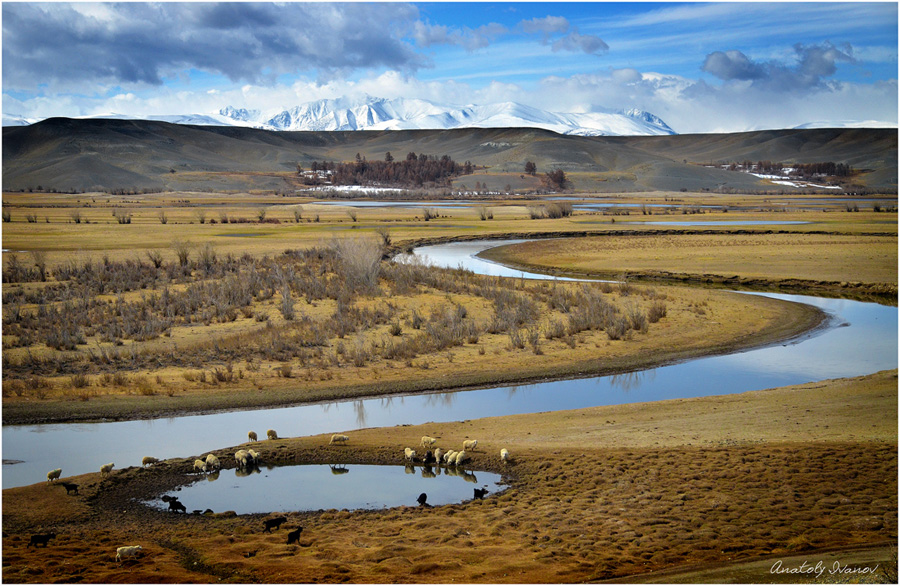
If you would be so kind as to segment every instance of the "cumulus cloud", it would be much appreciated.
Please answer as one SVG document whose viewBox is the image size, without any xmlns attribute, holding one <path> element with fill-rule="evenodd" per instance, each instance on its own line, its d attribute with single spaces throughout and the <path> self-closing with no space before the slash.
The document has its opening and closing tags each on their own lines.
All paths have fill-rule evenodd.
<svg viewBox="0 0 900 586">
<path fill-rule="evenodd" d="M 412 37 L 418 47 L 427 47 L 437 45 L 450 45 L 461 46 L 467 50 L 472 51 L 489 46 L 491 42 L 509 31 L 506 27 L 497 23 L 490 23 L 473 29 L 468 27 L 458 28 L 453 28 L 443 25 L 434 25 L 427 23 L 417 22 L 413 24 Z"/>
<path fill-rule="evenodd" d="M 609 47 L 601 38 L 591 35 L 582 35 L 576 29 L 565 36 L 553 42 L 551 46 L 554 52 L 561 51 L 566 51 L 583 52 L 587 54 L 601 54 L 607 52 Z"/>
<path fill-rule="evenodd" d="M 724 52 L 720 51 L 713 52 L 706 57 L 701 69 L 724 81 L 750 81 L 753 85 L 762 86 L 771 91 L 790 91 L 824 86 L 825 78 L 836 74 L 838 62 L 854 63 L 853 48 L 847 44 L 842 50 L 828 42 L 815 46 L 794 45 L 795 64 L 786 64 L 775 60 L 755 62 L 740 51 L 733 50 Z"/>
<path fill-rule="evenodd" d="M 542 34 L 548 37 L 555 34 L 562 34 L 568 32 L 569 26 L 569 22 L 565 17 L 549 16 L 541 18 L 536 18 L 521 21 L 518 26 L 521 30 L 527 34 L 533 34 L 537 33 Z"/>
<path fill-rule="evenodd" d="M 39 84 L 51 86 L 76 85 L 80 82 L 160 85 L 164 78 L 190 68 L 224 75 L 233 81 L 270 82 L 279 74 L 308 71 L 384 67 L 413 72 L 429 63 L 399 36 L 400 29 L 419 18 L 416 7 L 404 4 L 350 3 L 290 3 L 279 6 L 259 3 L 126 3 L 102 5 L 103 10 L 92 10 L 76 4 L 46 3 L 3 3 L 3 83 L 7 88 L 34 89 Z"/>
</svg>

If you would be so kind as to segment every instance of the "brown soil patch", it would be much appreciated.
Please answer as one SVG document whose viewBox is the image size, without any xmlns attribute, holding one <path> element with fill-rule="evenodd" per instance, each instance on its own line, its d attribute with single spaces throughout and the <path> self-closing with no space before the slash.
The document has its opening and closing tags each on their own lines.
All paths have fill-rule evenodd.
<svg viewBox="0 0 900 586">
<path fill-rule="evenodd" d="M 267 463 L 402 463 L 402 447 L 416 445 L 423 434 L 439 438 L 439 445 L 452 448 L 466 438 L 480 440 L 470 468 L 504 472 L 510 488 L 481 500 L 431 508 L 411 506 L 379 511 L 286 512 L 288 524 L 271 534 L 261 532 L 263 515 L 215 516 L 179 515 L 149 510 L 131 499 L 156 494 L 183 482 L 194 456 L 149 469 L 128 468 L 101 480 L 98 474 L 79 476 L 82 496 L 67 496 L 62 488 L 43 483 L 3 492 L 3 579 L 7 582 L 165 582 L 540 583 L 624 579 L 682 567 L 710 567 L 768 556 L 788 556 L 897 540 L 897 372 L 891 371 L 864 377 L 723 397 L 356 431 L 347 446 L 328 446 L 326 436 L 265 441 L 256 445 Z M 139 543 L 147 550 L 141 560 L 115 563 L 115 547 Z M 59 536 L 45 549 L 27 548 L 29 535 L 54 530 Z M 748 582 L 770 581 L 769 566 L 762 565 L 759 574 L 738 574 Z M 298 545 L 285 543 L 288 528 L 304 526 Z M 502 446 L 512 451 L 513 462 L 504 466 L 497 455 Z M 220 459 L 235 450 L 219 449 Z"/>
</svg>

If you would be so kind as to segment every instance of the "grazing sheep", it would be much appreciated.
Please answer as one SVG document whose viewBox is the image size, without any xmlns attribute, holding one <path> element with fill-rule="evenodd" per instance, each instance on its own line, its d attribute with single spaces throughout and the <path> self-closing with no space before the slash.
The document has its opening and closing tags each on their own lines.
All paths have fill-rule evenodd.
<svg viewBox="0 0 900 586">
<path fill-rule="evenodd" d="M 438 463 L 441 463 L 444 452 L 441 448 L 437 448 L 434 452 L 435 461 Z"/>
<path fill-rule="evenodd" d="M 135 557 L 142 553 L 142 546 L 138 545 L 134 546 L 125 546 L 117 548 L 116 559 L 117 562 L 121 562 L 124 558 Z"/>
<path fill-rule="evenodd" d="M 252 449 L 247 450 L 251 460 L 249 464 L 254 465 L 261 463 L 261 457 L 259 453 Z"/>
<path fill-rule="evenodd" d="M 339 434 L 335 434 L 331 436 L 329 444 L 330 445 L 337 443 L 345 443 L 349 440 L 349 436 Z"/>
<path fill-rule="evenodd" d="M 287 536 L 287 544 L 298 543 L 299 537 L 303 529 L 302 527 L 298 527 L 298 528 L 294 530 L 289 532 Z"/>
<path fill-rule="evenodd" d="M 142 460 L 142 466 L 146 466 L 154 464 L 159 462 L 160 461 L 156 458 L 151 456 L 145 456 Z"/>
<path fill-rule="evenodd" d="M 79 485 L 74 483 L 62 482 L 61 484 L 66 490 L 67 494 L 78 494 L 78 489 Z"/>
<path fill-rule="evenodd" d="M 463 442 L 463 450 L 466 450 L 475 451 L 477 446 L 478 440 L 467 440 Z"/>
<path fill-rule="evenodd" d="M 278 437 L 276 431 L 272 429 L 268 429 L 266 433 L 267 433 L 267 438 L 270 440 L 274 440 L 278 439 Z"/>
<path fill-rule="evenodd" d="M 249 441 L 253 442 L 258 441 L 258 437 L 256 433 L 256 432 L 252 430 L 248 432 L 248 437 Z"/>
<path fill-rule="evenodd" d="M 448 450 L 444 455 L 444 460 L 445 464 L 450 465 L 452 465 L 454 462 L 455 455 L 457 452 L 453 450 Z"/>
<path fill-rule="evenodd" d="M 411 461 L 409 462 L 414 461 L 414 460 L 416 456 L 416 452 L 410 448 L 406 447 L 404 451 L 405 456 L 406 460 Z"/>
<path fill-rule="evenodd" d="M 219 459 L 213 454 L 211 453 L 207 455 L 205 463 L 207 470 L 216 470 L 221 467 Z"/>
<path fill-rule="evenodd" d="M 252 457 L 247 450 L 238 450 L 234 455 L 238 468 L 245 468 L 249 467 L 252 463 Z"/>
<path fill-rule="evenodd" d="M 168 502 L 169 510 L 173 512 L 178 512 L 187 513 L 186 506 L 175 498 L 174 498 Z"/>
<path fill-rule="evenodd" d="M 455 454 L 454 458 L 454 462 L 457 466 L 463 463 L 468 457 L 465 451 L 466 450 L 464 450 Z"/>
<path fill-rule="evenodd" d="M 422 493 L 418 496 L 417 501 L 420 506 L 427 506 L 427 495 L 426 493 Z"/>
<path fill-rule="evenodd" d="M 61 475 L 61 468 L 57 468 L 47 473 L 47 478 L 48 482 L 50 482 L 59 479 Z"/>
<path fill-rule="evenodd" d="M 205 473 L 207 470 L 207 465 L 205 461 L 201 459 L 196 459 L 194 462 L 193 468 L 196 470 L 200 470 L 200 471 Z"/>
<path fill-rule="evenodd" d="M 277 530 L 281 525 L 287 521 L 286 517 L 282 516 L 271 519 L 264 520 L 264 532 L 271 532 L 270 530 L 273 528 Z"/>
<path fill-rule="evenodd" d="M 475 488 L 474 491 L 474 498 L 477 499 L 483 499 L 485 495 L 489 492 L 488 489 L 483 489 Z"/>
<path fill-rule="evenodd" d="M 42 545 L 45 547 L 47 547 L 49 540 L 53 539 L 57 536 L 55 533 L 51 533 L 47 534 L 38 534 L 32 535 L 28 545 L 27 544 L 26 548 L 34 545 L 36 549 L 38 545 Z"/>
<path fill-rule="evenodd" d="M 437 440 L 435 438 L 427 436 L 423 436 L 421 439 L 421 446 L 427 448 L 433 446 L 436 442 Z"/>
<path fill-rule="evenodd" d="M 508 463 L 510 459 L 510 455 L 508 450 L 506 448 L 502 448 L 500 452 L 500 458 L 502 462 L 507 463 Z"/>
<path fill-rule="evenodd" d="M 111 463 L 113 462 L 102 465 L 100 468 L 100 472 L 102 476 L 108 476 L 112 473 L 111 472 L 114 467 L 114 463 Z"/>
</svg>

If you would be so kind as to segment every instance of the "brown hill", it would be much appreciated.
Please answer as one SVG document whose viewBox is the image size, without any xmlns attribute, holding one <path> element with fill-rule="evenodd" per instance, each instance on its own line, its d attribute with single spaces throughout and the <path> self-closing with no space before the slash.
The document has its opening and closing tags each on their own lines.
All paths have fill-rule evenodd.
<svg viewBox="0 0 900 586">
<path fill-rule="evenodd" d="M 644 137 L 580 137 L 527 128 L 332 132 L 277 132 L 245 128 L 179 125 L 144 120 L 78 120 L 55 117 L 29 126 L 3 128 L 3 188 L 9 190 L 212 189 L 228 190 L 287 189 L 298 162 L 306 167 L 312 160 L 352 161 L 358 153 L 370 159 L 382 159 L 387 151 L 402 157 L 408 152 L 447 155 L 460 162 L 468 160 L 495 173 L 522 173 L 526 160 L 535 162 L 540 173 L 560 167 L 573 176 L 576 190 L 616 191 L 721 189 L 751 192 L 773 188 L 754 176 L 705 167 L 704 163 L 755 160 L 790 162 L 842 162 L 864 172 L 854 182 L 870 190 L 897 192 L 897 134 L 895 130 L 845 129 L 763 131 L 733 134 Z"/>
</svg>

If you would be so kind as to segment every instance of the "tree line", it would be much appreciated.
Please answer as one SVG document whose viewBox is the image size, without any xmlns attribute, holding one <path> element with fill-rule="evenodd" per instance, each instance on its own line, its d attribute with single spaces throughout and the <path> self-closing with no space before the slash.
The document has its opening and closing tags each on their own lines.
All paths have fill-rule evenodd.
<svg viewBox="0 0 900 586">
<path fill-rule="evenodd" d="M 310 166 L 311 174 L 306 172 L 298 165 L 298 172 L 306 183 L 322 183 L 326 178 L 332 185 L 369 185 L 373 184 L 411 186 L 450 186 L 453 178 L 462 175 L 472 174 L 474 167 L 470 161 L 460 164 L 447 155 L 439 157 L 422 153 L 409 152 L 403 160 L 397 161 L 388 151 L 383 160 L 369 161 L 358 153 L 354 162 L 313 161 Z"/>
</svg>

